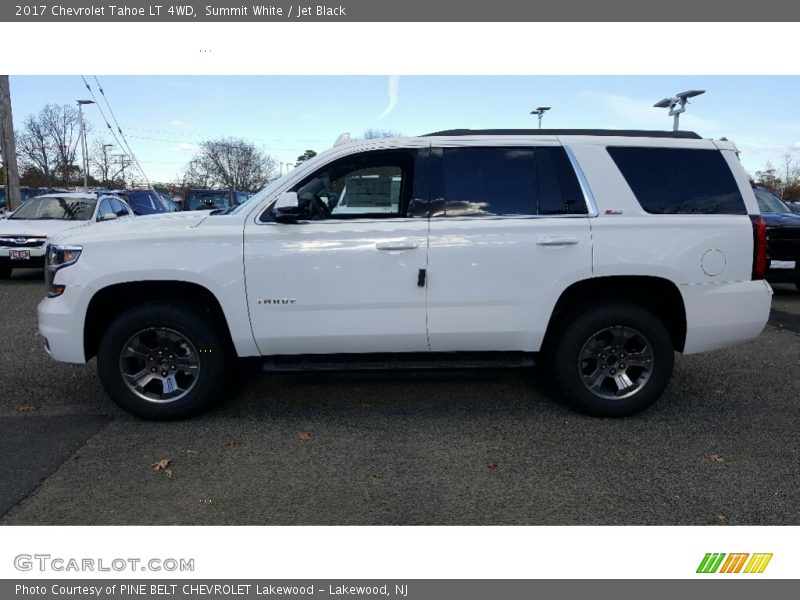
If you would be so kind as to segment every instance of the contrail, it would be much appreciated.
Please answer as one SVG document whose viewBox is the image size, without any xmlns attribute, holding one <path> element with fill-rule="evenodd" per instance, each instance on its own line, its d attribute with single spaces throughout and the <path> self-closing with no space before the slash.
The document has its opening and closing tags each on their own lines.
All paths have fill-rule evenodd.
<svg viewBox="0 0 800 600">
<path fill-rule="evenodd" d="M 388 89 L 389 103 L 385 110 L 377 117 L 378 120 L 382 119 L 391 113 L 399 102 L 399 76 L 389 76 L 389 82 Z"/>
</svg>

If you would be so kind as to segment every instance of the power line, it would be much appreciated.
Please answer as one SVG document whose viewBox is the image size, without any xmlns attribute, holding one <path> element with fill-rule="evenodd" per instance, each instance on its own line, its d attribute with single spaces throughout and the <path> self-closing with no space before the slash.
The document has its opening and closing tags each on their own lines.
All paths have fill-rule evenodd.
<svg viewBox="0 0 800 600">
<path fill-rule="evenodd" d="M 91 87 L 82 74 L 81 78 L 92 96 L 109 130 L 120 148 L 128 153 L 132 159 L 137 169 L 145 180 L 149 188 L 153 189 L 150 181 L 129 144 L 114 114 L 109 102 L 99 81 L 96 76 L 94 76 L 98 89 L 104 100 L 110 114 L 115 124 L 122 141 L 118 138 L 107 118 Z"/>
</svg>

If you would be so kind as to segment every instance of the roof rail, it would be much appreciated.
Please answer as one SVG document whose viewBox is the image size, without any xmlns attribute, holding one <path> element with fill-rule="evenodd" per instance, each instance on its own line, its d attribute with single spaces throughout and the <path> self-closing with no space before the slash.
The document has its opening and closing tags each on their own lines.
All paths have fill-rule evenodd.
<svg viewBox="0 0 800 600">
<path fill-rule="evenodd" d="M 447 136 L 479 136 L 483 135 L 504 136 L 534 136 L 538 135 L 549 136 L 608 136 L 631 137 L 668 138 L 689 139 L 703 139 L 697 133 L 690 131 L 670 131 L 658 130 L 654 131 L 642 130 L 581 129 L 456 129 L 452 129 L 426 134 L 420 137 Z"/>
</svg>

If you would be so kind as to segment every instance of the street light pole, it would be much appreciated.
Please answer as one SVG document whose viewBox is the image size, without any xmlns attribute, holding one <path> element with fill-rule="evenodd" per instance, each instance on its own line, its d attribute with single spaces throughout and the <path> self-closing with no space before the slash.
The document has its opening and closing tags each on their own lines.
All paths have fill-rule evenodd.
<svg viewBox="0 0 800 600">
<path fill-rule="evenodd" d="M 542 120 L 543 114 L 547 111 L 551 109 L 551 107 L 545 107 L 541 106 L 530 112 L 531 115 L 538 115 L 538 128 L 541 129 L 542 124 Z"/>
<path fill-rule="evenodd" d="M 679 131 L 679 117 L 681 113 L 685 112 L 688 99 L 705 93 L 705 90 L 691 90 L 674 95 L 676 96 L 665 98 L 653 105 L 655 107 L 669 109 L 669 116 L 673 116 L 673 131 Z"/>
<path fill-rule="evenodd" d="M 96 103 L 92 100 L 77 100 L 79 111 L 80 137 L 81 137 L 83 161 L 84 173 L 83 178 L 84 180 L 83 191 L 88 193 L 88 156 L 86 140 L 86 134 L 82 111 L 82 106 Z"/>
</svg>

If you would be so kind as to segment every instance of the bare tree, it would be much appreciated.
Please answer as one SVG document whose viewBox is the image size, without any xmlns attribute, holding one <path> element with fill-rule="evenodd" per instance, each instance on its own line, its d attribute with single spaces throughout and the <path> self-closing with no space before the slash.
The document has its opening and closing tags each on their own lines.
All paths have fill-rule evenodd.
<svg viewBox="0 0 800 600">
<path fill-rule="evenodd" d="M 402 137 L 401 133 L 389 130 L 374 129 L 371 128 L 364 131 L 363 139 L 374 139 L 385 138 Z"/>
<path fill-rule="evenodd" d="M 219 187 L 249 191 L 258 190 L 276 177 L 278 164 L 276 160 L 246 140 L 234 138 L 222 138 L 201 142 L 199 152 L 186 166 L 183 178 L 184 187 Z"/>
<path fill-rule="evenodd" d="M 781 199 L 789 199 L 797 197 L 798 192 L 800 189 L 800 167 L 793 153 L 788 152 L 783 155 L 783 162 L 781 166 L 782 183 L 780 191 L 780 195 Z"/>
<path fill-rule="evenodd" d="M 121 164 L 117 157 L 111 153 L 112 144 L 108 144 L 104 139 L 96 139 L 93 144 L 90 159 L 91 164 L 97 169 L 98 179 L 104 187 L 116 187 L 118 183 L 120 187 L 124 187 L 124 181 L 118 180 L 122 172 Z"/>
<path fill-rule="evenodd" d="M 79 114 L 76 108 L 69 105 L 46 104 L 37 115 L 28 115 L 23 122 L 23 130 L 20 136 L 19 153 L 28 166 L 33 166 L 41 172 L 50 184 L 70 185 L 75 178 L 80 176 L 81 171 L 75 164 L 77 146 L 80 140 L 79 133 Z"/>
</svg>

